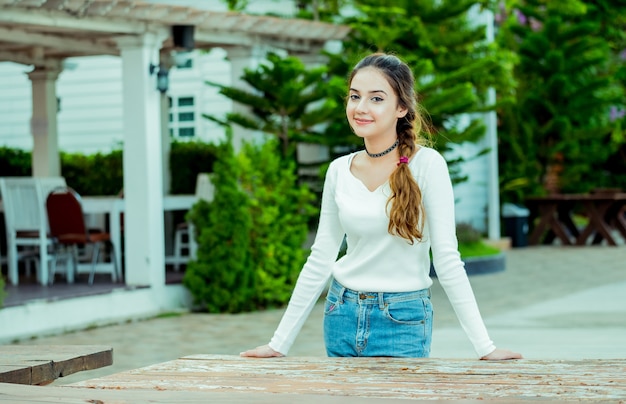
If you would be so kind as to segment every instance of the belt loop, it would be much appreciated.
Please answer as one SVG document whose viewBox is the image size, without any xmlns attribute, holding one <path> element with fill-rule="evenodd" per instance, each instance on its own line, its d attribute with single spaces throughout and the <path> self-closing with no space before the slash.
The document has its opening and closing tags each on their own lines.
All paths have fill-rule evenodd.
<svg viewBox="0 0 626 404">
<path fill-rule="evenodd" d="M 343 304 L 343 298 L 346 290 L 347 289 L 335 279 L 333 277 L 333 283 L 331 287 L 331 288 L 335 290 L 337 295 L 338 301 L 338 303 Z"/>
<path fill-rule="evenodd" d="M 378 292 L 378 297 L 379 309 L 383 310 L 385 306 L 384 301 L 384 293 L 382 292 Z"/>
</svg>

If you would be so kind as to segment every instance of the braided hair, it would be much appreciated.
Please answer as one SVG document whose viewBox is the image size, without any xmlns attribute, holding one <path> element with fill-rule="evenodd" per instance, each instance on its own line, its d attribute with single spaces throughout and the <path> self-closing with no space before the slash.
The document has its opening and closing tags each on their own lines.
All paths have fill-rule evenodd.
<svg viewBox="0 0 626 404">
<path fill-rule="evenodd" d="M 379 53 L 375 53 L 367 56 L 357 63 L 348 79 L 350 83 L 359 70 L 368 67 L 377 69 L 385 77 L 397 96 L 400 107 L 406 108 L 407 112 L 405 116 L 397 120 L 396 129 L 398 141 L 398 151 L 400 156 L 409 158 L 414 155 L 418 146 L 428 144 L 428 138 L 422 135 L 430 135 L 430 128 L 421 112 L 415 89 L 415 80 L 412 72 L 407 64 L 394 55 Z M 422 240 L 425 213 L 422 201 L 421 191 L 407 164 L 398 164 L 397 168 L 391 174 L 389 181 L 391 193 L 386 205 L 389 216 L 388 232 L 408 240 L 410 244 Z"/>
</svg>

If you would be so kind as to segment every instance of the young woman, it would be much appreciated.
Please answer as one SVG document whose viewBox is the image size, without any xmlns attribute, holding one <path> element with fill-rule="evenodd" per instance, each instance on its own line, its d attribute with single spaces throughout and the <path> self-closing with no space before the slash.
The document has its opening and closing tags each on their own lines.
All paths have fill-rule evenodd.
<svg viewBox="0 0 626 404">
<path fill-rule="evenodd" d="M 432 309 L 429 290 L 432 281 L 429 275 L 431 250 L 438 277 L 479 359 L 521 359 L 521 354 L 496 348 L 489 337 L 480 314 L 458 250 L 455 228 L 453 189 L 445 160 L 438 152 L 426 146 L 426 140 L 421 134 L 425 129 L 424 121 L 417 109 L 414 78 L 409 67 L 394 55 L 371 54 L 356 65 L 350 77 L 346 113 L 350 125 L 355 134 L 364 140 L 365 150 L 341 157 L 332 162 L 327 173 L 323 193 L 318 231 L 309 257 L 300 274 L 289 304 L 270 343 L 241 353 L 244 357 L 273 357 L 286 355 L 312 308 L 330 281 L 324 316 L 324 337 L 328 356 L 429 357 L 432 329 Z M 346 255 L 336 260 L 345 234 L 347 245 Z"/>
</svg>

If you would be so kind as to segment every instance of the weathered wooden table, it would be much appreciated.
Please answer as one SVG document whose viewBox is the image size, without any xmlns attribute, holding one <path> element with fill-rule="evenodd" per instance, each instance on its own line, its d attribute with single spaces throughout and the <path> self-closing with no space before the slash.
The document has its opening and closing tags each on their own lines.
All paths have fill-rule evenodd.
<svg viewBox="0 0 626 404">
<path fill-rule="evenodd" d="M 296 357 L 265 359 L 246 359 L 235 356 L 193 355 L 176 360 L 65 386 L 32 387 L 18 386 L 7 391 L 0 384 L 0 401 L 11 399 L 16 403 L 27 402 L 38 392 L 38 397 L 49 397 L 49 401 L 36 402 L 106 402 L 124 403 L 145 402 L 158 403 L 181 402 L 278 403 L 356 403 L 412 399 L 435 400 L 494 400 L 509 402 L 519 402 L 531 400 L 560 400 L 573 401 L 586 400 L 620 402 L 626 401 L 626 359 L 569 361 L 549 360 L 544 361 L 526 360 L 493 362 L 473 360 L 434 359 Z"/>
<path fill-rule="evenodd" d="M 623 208 L 626 204 L 626 193 L 617 192 L 609 194 L 603 193 L 581 194 L 562 194 L 543 196 L 526 197 L 526 202 L 531 212 L 530 223 L 534 222 L 535 217 L 539 219 L 537 224 L 533 227 L 528 240 L 530 245 L 540 244 L 545 236 L 545 242 L 551 243 L 557 236 L 563 245 L 585 245 L 592 236 L 595 243 L 605 240 L 610 247 L 618 245 L 611 233 L 612 228 L 616 228 L 626 239 L 626 220 L 623 215 Z M 582 213 L 588 217 L 590 223 L 580 232 L 572 220 L 572 214 L 575 208 L 580 209 Z"/>
<path fill-rule="evenodd" d="M 107 346 L 67 345 L 6 345 L 0 347 L 0 382 L 34 385 L 43 385 L 48 384 L 58 378 L 81 371 L 96 369 L 112 364 L 112 348 Z"/>
</svg>

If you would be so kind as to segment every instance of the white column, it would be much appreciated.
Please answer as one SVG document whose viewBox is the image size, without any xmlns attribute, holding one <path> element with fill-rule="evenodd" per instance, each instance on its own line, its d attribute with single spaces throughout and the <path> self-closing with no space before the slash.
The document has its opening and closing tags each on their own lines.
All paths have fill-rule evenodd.
<svg viewBox="0 0 626 404">
<path fill-rule="evenodd" d="M 299 143 L 297 146 L 297 156 L 299 163 L 317 163 L 328 160 L 330 155 L 330 151 L 328 146 L 319 144 Z M 328 57 L 322 54 L 320 49 L 311 50 L 312 53 L 306 54 L 293 55 L 301 60 L 307 68 L 314 68 L 328 63 Z M 299 172 L 300 175 L 306 175 L 315 176 L 319 174 L 319 167 L 315 166 L 311 168 L 300 167 Z M 316 129 L 323 130 L 324 126 L 319 125 Z"/>
<path fill-rule="evenodd" d="M 485 113 L 486 135 L 487 146 L 492 150 L 488 155 L 489 161 L 488 202 L 488 238 L 492 240 L 497 240 L 501 238 L 500 223 L 499 173 L 498 152 L 497 116 L 495 110 Z M 485 10 L 482 14 L 486 28 L 486 38 L 488 42 L 494 42 L 494 16 L 491 11 Z M 487 105 L 495 105 L 496 101 L 496 93 L 494 88 L 489 88 L 487 96 Z"/>
<path fill-rule="evenodd" d="M 244 69 L 254 67 L 253 52 L 252 48 L 246 47 L 230 47 L 226 49 L 229 60 L 231 64 L 231 86 L 251 91 L 251 87 L 241 78 L 244 73 Z M 241 127 L 237 125 L 233 125 L 233 147 L 236 154 L 240 150 L 243 141 L 249 141 L 253 139 L 256 134 L 252 131 Z M 251 115 L 249 107 L 233 101 L 232 112 Z"/>
<path fill-rule="evenodd" d="M 31 81 L 32 89 L 32 104 L 31 133 L 33 137 L 32 164 L 32 175 L 36 177 L 44 177 L 61 176 L 61 171 L 58 145 L 57 122 L 58 103 L 56 92 L 56 81 L 61 69 L 36 68 L 27 75 Z"/>
<path fill-rule="evenodd" d="M 487 156 L 489 160 L 488 163 L 489 170 L 488 187 L 488 237 L 491 240 L 497 240 L 501 238 L 500 223 L 499 173 L 498 154 L 498 145 L 497 122 L 496 112 L 492 111 L 485 114 L 486 134 L 486 142 L 491 151 Z M 488 91 L 488 105 L 493 105 L 496 101 L 496 96 L 495 89 L 491 88 Z"/>
<path fill-rule="evenodd" d="M 169 162 L 169 156 L 171 149 L 171 142 L 169 126 L 169 98 L 167 92 L 161 94 L 160 98 L 161 118 L 160 128 L 161 132 L 163 164 L 163 189 L 164 195 L 168 195 L 170 192 L 170 186 L 171 176 Z M 170 54 L 171 50 L 160 50 L 159 63 L 164 66 L 170 72 L 174 67 Z"/>
<path fill-rule="evenodd" d="M 487 179 L 488 183 L 487 188 L 487 228 L 488 238 L 492 240 L 497 240 L 501 238 L 500 223 L 499 173 L 498 151 L 497 117 L 495 111 L 491 111 L 484 114 L 484 120 L 486 127 L 486 132 L 483 144 L 491 150 L 487 157 L 488 175 Z M 485 40 L 490 43 L 494 41 L 494 15 L 492 11 L 481 9 L 479 5 L 474 5 L 470 10 L 468 14 L 469 19 L 479 25 L 485 25 Z M 494 88 L 489 88 L 487 94 L 487 105 L 495 105 L 496 101 L 496 93 Z"/>
<path fill-rule="evenodd" d="M 123 75 L 124 137 L 124 159 L 125 231 L 125 263 L 126 285 L 149 285 L 153 287 L 163 287 L 165 283 L 163 205 L 161 117 L 161 96 L 156 87 L 156 75 L 149 75 L 149 67 L 151 63 L 158 64 L 160 47 L 165 37 L 154 34 L 146 34 L 140 37 L 119 39 L 118 44 L 121 51 Z"/>
<path fill-rule="evenodd" d="M 171 151 L 171 141 L 169 127 L 169 100 L 167 94 L 162 94 L 160 98 L 161 118 L 160 123 L 162 147 L 163 175 L 163 189 L 164 195 L 170 194 L 170 186 L 171 176 L 169 162 L 169 155 Z"/>
<path fill-rule="evenodd" d="M 161 134 L 162 148 L 163 176 L 162 180 L 163 186 L 163 194 L 166 195 L 170 194 L 171 186 L 170 187 L 171 177 L 171 168 L 169 162 L 169 157 L 171 150 L 171 141 L 169 131 L 169 102 L 167 94 L 162 94 L 160 97 L 161 115 Z M 174 226 L 172 212 L 164 212 L 164 242 L 165 254 L 170 255 L 173 248 Z"/>
</svg>

